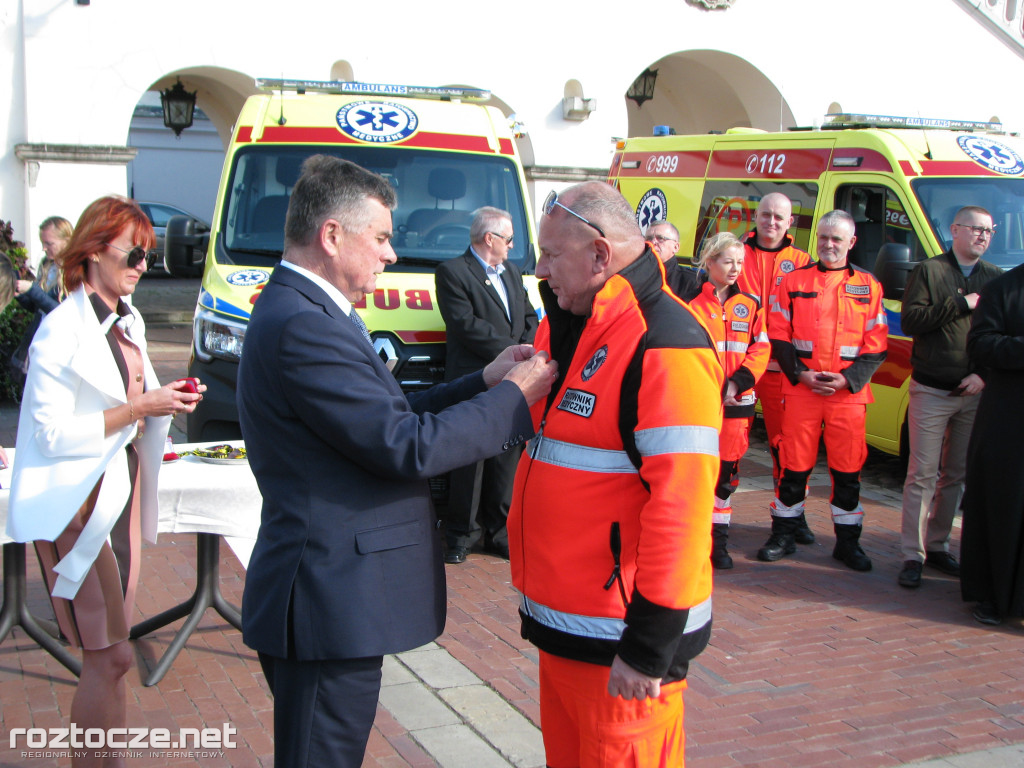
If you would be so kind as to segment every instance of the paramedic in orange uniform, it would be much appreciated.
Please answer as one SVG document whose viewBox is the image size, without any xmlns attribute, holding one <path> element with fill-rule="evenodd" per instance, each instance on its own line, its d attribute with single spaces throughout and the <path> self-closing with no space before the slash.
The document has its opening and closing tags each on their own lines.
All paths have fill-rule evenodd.
<svg viewBox="0 0 1024 768">
<path fill-rule="evenodd" d="M 724 400 L 724 420 L 719 442 L 720 469 L 714 497 L 711 564 L 715 569 L 731 569 L 734 563 L 727 550 L 728 532 L 731 519 L 731 495 L 739 483 L 739 463 L 749 446 L 749 429 L 754 413 L 756 398 L 753 387 L 764 372 L 770 355 L 770 345 L 760 304 L 756 298 L 739 290 L 737 283 L 744 264 L 744 246 L 731 233 L 721 232 L 707 239 L 695 264 L 706 278 L 699 293 L 690 302 L 691 309 L 703 320 L 714 340 L 727 377 L 727 389 Z"/>
<path fill-rule="evenodd" d="M 865 425 L 866 405 L 872 401 L 869 380 L 886 357 L 887 325 L 880 284 L 871 274 L 849 263 L 846 255 L 856 242 L 853 218 L 846 211 L 834 210 L 821 217 L 817 231 L 817 263 L 809 264 L 785 276 L 769 317 L 769 334 L 774 352 L 787 379 L 783 385 L 784 408 L 780 457 L 782 469 L 776 498 L 771 505 L 772 535 L 759 553 L 759 560 L 776 560 L 795 551 L 794 534 L 798 519 L 803 517 L 807 482 L 816 460 L 822 427 L 832 485 L 831 509 L 836 537 L 833 557 L 857 571 L 870 571 L 872 563 L 859 545 L 863 516 L 859 499 L 860 471 L 866 457 Z"/>
<path fill-rule="evenodd" d="M 787 234 L 794 221 L 791 201 L 782 193 L 773 192 L 764 196 L 758 205 L 755 216 L 755 229 L 744 238 L 745 253 L 744 266 L 737 284 L 742 292 L 755 296 L 759 301 L 767 318 L 771 310 L 775 295 L 785 275 L 810 262 L 809 254 L 793 246 L 793 241 Z M 765 373 L 758 382 L 757 397 L 761 404 L 763 417 L 773 463 L 773 479 L 777 488 L 781 469 L 778 458 L 778 445 L 782 424 L 782 392 L 783 376 L 773 354 Z M 798 544 L 814 544 L 814 536 L 802 517 L 794 537 Z"/>
<path fill-rule="evenodd" d="M 549 768 L 650 768 L 683 766 L 683 698 L 689 661 L 707 645 L 711 624 L 711 512 L 717 475 L 724 375 L 710 336 L 693 312 L 669 291 L 657 256 L 646 246 L 632 210 L 620 193 L 604 183 L 591 181 L 550 196 L 542 207 L 537 275 L 546 312 L 534 344 L 558 362 L 559 376 L 550 395 L 531 408 L 537 433 L 520 461 L 507 525 L 513 583 L 522 595 L 523 636 L 539 647 L 540 721 Z"/>
</svg>

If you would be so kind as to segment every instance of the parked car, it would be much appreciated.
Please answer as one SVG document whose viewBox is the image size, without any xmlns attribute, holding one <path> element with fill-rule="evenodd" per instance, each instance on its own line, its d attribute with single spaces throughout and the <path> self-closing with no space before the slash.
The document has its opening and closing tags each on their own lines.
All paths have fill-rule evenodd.
<svg viewBox="0 0 1024 768">
<path fill-rule="evenodd" d="M 172 264 L 168 264 L 165 258 L 165 239 L 167 226 L 171 217 L 180 216 L 186 217 L 194 222 L 194 229 L 198 234 L 210 231 L 210 225 L 195 215 L 173 205 L 162 203 L 137 201 L 140 207 L 150 220 L 156 236 L 156 247 L 150 252 L 156 254 L 154 269 L 164 269 L 174 277 L 196 277 L 201 276 L 203 269 L 203 262 L 183 269 Z"/>
</svg>

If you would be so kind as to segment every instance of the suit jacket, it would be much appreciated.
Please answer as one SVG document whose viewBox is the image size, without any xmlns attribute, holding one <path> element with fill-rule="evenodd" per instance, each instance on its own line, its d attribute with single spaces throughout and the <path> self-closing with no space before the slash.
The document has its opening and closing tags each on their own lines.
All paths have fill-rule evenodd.
<svg viewBox="0 0 1024 768">
<path fill-rule="evenodd" d="M 501 278 L 509 300 L 510 319 L 495 288 L 488 284 L 488 278 L 477 258 L 468 249 L 463 255 L 439 265 L 435 274 L 436 293 L 439 309 L 446 326 L 446 380 L 450 381 L 468 373 L 480 370 L 494 359 L 502 350 L 511 345 L 532 342 L 538 323 L 538 317 L 523 285 L 521 273 L 515 265 L 507 261 Z"/>
<path fill-rule="evenodd" d="M 58 563 L 55 596 L 73 598 L 129 497 L 131 488 L 125 446 L 137 433 L 133 424 L 105 437 L 103 410 L 126 403 L 125 387 L 104 332 L 82 286 L 43 319 L 35 335 L 30 352 L 30 364 L 19 419 L 7 533 L 17 541 L 53 540 L 64 530 L 102 475 L 101 489 L 89 521 L 72 550 Z M 140 462 L 142 533 L 147 540 L 155 541 L 158 521 L 157 478 L 171 417 L 147 417 L 144 437 L 135 442 Z M 126 333 L 142 350 L 147 390 L 160 386 L 146 352 L 145 325 L 140 313 L 132 306 L 134 320 Z"/>
<path fill-rule="evenodd" d="M 427 479 L 506 450 L 534 434 L 528 408 L 519 388 L 506 381 L 487 391 L 481 373 L 406 396 L 376 353 L 337 304 L 317 284 L 290 269 L 278 267 L 254 306 L 239 370 L 237 401 L 249 461 L 263 497 L 261 526 L 248 569 L 243 598 L 243 639 L 249 647 L 279 658 L 319 660 L 377 656 L 415 648 L 439 636 L 444 627 L 446 594 L 439 534 Z"/>
</svg>

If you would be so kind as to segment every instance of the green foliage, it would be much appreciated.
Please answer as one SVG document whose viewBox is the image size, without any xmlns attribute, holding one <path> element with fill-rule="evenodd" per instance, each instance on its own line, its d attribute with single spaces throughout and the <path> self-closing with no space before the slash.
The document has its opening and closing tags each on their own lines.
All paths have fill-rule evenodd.
<svg viewBox="0 0 1024 768">
<path fill-rule="evenodd" d="M 12 369 L 10 363 L 11 355 L 18 347 L 27 327 L 32 319 L 32 314 L 23 309 L 17 302 L 13 301 L 0 313 L 0 400 L 20 402 L 24 382 L 22 372 Z M 23 243 L 14 239 L 11 223 L 0 220 L 0 254 L 6 255 L 19 275 L 26 275 L 27 250 Z"/>
</svg>

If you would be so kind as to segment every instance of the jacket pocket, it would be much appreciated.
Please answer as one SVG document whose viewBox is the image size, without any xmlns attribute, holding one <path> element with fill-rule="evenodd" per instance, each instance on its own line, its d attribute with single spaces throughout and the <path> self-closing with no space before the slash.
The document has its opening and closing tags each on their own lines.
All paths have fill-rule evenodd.
<svg viewBox="0 0 1024 768">
<path fill-rule="evenodd" d="M 357 553 L 365 554 L 401 548 L 418 544 L 424 540 L 423 527 L 418 521 L 404 523 L 367 530 L 357 532 L 355 536 Z"/>
</svg>

